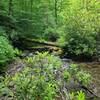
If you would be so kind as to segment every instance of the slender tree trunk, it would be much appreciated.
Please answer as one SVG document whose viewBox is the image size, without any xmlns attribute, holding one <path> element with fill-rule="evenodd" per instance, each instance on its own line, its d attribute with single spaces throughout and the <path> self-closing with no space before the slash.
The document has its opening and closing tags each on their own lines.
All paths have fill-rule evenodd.
<svg viewBox="0 0 100 100">
<path fill-rule="evenodd" d="M 33 7 L 33 0 L 30 0 L 30 6 L 31 18 L 32 19 Z"/>
<path fill-rule="evenodd" d="M 30 0 L 31 5 L 30 3 L 30 10 L 32 14 L 32 10 L 33 0 Z"/>
<path fill-rule="evenodd" d="M 57 9 L 57 0 L 55 0 L 55 22 L 57 25 L 57 16 L 58 18 Z"/>
<path fill-rule="evenodd" d="M 9 2 L 8 7 L 8 15 L 11 16 L 12 16 L 13 12 L 13 7 L 12 9 L 13 5 L 13 0 L 9 0 L 8 4 Z M 12 29 L 11 31 L 10 27 L 9 25 L 6 32 L 10 41 L 11 39 L 12 41 L 11 35 Z"/>
<path fill-rule="evenodd" d="M 2 13 L 2 1 L 0 1 L 0 13 Z"/>
<path fill-rule="evenodd" d="M 13 7 L 12 9 L 13 6 L 13 2 L 12 4 L 13 0 L 9 0 L 8 11 L 8 15 L 12 16 L 13 11 Z"/>
</svg>

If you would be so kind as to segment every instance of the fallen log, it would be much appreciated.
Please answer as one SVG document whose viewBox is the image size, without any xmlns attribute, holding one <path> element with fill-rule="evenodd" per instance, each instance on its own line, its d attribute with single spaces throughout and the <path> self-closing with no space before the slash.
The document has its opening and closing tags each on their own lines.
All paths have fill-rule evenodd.
<svg viewBox="0 0 100 100">
<path fill-rule="evenodd" d="M 33 39 L 22 37 L 23 42 L 24 41 L 31 42 L 42 45 L 51 46 L 60 47 L 59 44 L 58 46 L 56 42 L 49 42 L 37 39 Z"/>
<path fill-rule="evenodd" d="M 37 39 L 32 39 L 23 37 L 21 38 L 17 39 L 19 40 L 13 41 L 13 45 L 16 47 L 17 47 L 22 50 L 27 50 L 33 52 L 39 51 L 40 52 L 48 51 L 48 52 L 52 53 L 52 52 L 56 54 L 57 52 L 58 55 L 62 54 L 63 51 L 62 48 L 61 48 L 56 44 L 58 43 L 53 42 L 49 42 Z"/>
</svg>

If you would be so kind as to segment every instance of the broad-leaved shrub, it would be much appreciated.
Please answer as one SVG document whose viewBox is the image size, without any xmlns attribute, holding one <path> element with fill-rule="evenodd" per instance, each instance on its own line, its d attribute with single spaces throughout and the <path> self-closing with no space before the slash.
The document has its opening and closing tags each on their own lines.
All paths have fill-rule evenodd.
<svg viewBox="0 0 100 100">
<path fill-rule="evenodd" d="M 8 61 L 14 58 L 15 54 L 15 52 L 13 48 L 10 44 L 8 40 L 6 40 L 8 39 L 3 36 L 0 36 L 0 64 L 6 63 Z"/>
<path fill-rule="evenodd" d="M 64 68 L 63 69 L 63 64 L 60 58 L 53 55 L 51 55 L 47 52 L 43 53 L 38 53 L 33 57 L 29 57 L 25 59 L 26 65 L 20 72 L 15 73 L 15 75 L 7 75 L 7 77 L 2 78 L 1 76 L 0 81 L 0 97 L 15 100 L 56 100 L 57 97 L 62 96 L 59 98 L 68 98 L 68 100 L 69 100 L 70 93 L 69 89 L 68 91 L 64 91 L 66 90 L 66 85 L 70 83 L 69 81 L 72 81 L 73 76 L 78 80 L 75 80 L 75 85 L 77 82 L 81 82 L 87 85 L 87 84 L 90 80 L 89 75 L 85 77 L 78 69 L 76 65 L 75 64 L 71 64 L 68 69 L 68 66 L 64 66 Z M 77 98 L 84 98 L 81 100 L 84 100 L 85 94 L 82 92 L 78 92 L 78 96 Z M 73 96 L 71 95 L 72 99 L 74 96 L 73 94 Z M 75 97 L 76 98 L 76 94 Z M 77 99 L 79 100 L 81 99 Z"/>
</svg>

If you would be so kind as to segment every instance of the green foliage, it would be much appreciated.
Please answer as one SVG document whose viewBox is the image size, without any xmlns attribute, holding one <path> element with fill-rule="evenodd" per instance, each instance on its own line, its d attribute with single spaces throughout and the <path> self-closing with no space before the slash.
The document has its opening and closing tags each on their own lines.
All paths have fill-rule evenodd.
<svg viewBox="0 0 100 100">
<path fill-rule="evenodd" d="M 12 31 L 12 26 L 14 26 L 18 27 L 17 34 L 15 37 L 15 39 L 17 35 L 18 37 L 22 36 L 32 38 L 38 38 L 43 40 L 56 42 L 58 39 L 58 44 L 63 48 L 64 48 L 65 53 L 68 55 L 81 56 L 79 55 L 88 56 L 93 56 L 98 51 L 96 47 L 96 38 L 98 35 L 100 27 L 100 17 L 99 10 L 100 2 L 97 0 L 88 0 L 83 2 L 83 0 L 53 0 L 55 1 L 49 0 L 50 1 L 44 0 L 40 0 L 36 1 L 32 0 L 25 1 L 27 0 L 13 0 L 10 4 L 9 2 L 11 1 L 7 0 L 9 1 L 2 0 L 0 6 L 4 9 L 1 9 L 1 13 L 2 15 L 4 11 L 6 16 L 8 16 L 8 13 L 11 12 L 11 14 L 17 22 L 14 22 L 17 24 L 11 25 L 14 24 L 10 21 L 4 21 L 7 27 L 10 26 Z M 1 25 L 2 23 L 2 19 L 4 18 L 1 18 Z M 10 33 L 14 34 L 13 32 Z M 11 10 L 8 9 L 12 8 L 11 9 Z"/>
<path fill-rule="evenodd" d="M 26 62 L 29 62 L 29 66 L 33 67 L 31 66 L 38 68 L 36 67 L 41 68 L 42 66 L 43 69 L 48 68 L 46 69 L 51 69 L 53 72 L 53 69 L 56 69 L 57 67 L 57 69 L 61 67 L 62 65 L 62 64 L 61 60 L 57 57 L 56 57 L 53 55 L 51 55 L 47 52 L 43 53 L 43 54 L 38 52 L 36 56 L 32 58 L 33 57 L 27 58 Z"/>
<path fill-rule="evenodd" d="M 70 8 L 67 11 L 65 21 L 66 23 L 64 25 L 64 29 L 63 36 L 62 34 L 60 40 L 59 38 L 59 43 L 61 43 L 61 45 L 64 49 L 67 54 L 70 55 L 78 55 L 78 56 L 80 55 L 91 56 L 95 54 L 96 50 L 96 37 L 99 31 L 99 27 L 97 26 L 100 26 L 99 19 L 100 21 L 99 17 L 99 13 L 97 12 L 99 4 L 99 2 L 94 0 L 90 0 L 92 1 L 90 2 L 87 1 L 87 4 L 82 4 L 84 3 L 80 0 L 81 1 L 73 0 L 72 0 L 70 4 L 67 8 Z M 62 43 L 63 40 L 63 45 Z"/>
<path fill-rule="evenodd" d="M 73 76 L 74 76 L 78 82 L 82 84 L 84 86 L 88 86 L 91 81 L 91 75 L 90 74 L 85 72 L 86 71 L 80 70 L 79 70 L 76 64 L 71 64 L 69 69 L 68 70 L 72 77 Z"/>
<path fill-rule="evenodd" d="M 77 93 L 77 100 L 86 100 L 85 97 L 85 93 L 81 91 L 80 91 L 78 92 Z"/>
<path fill-rule="evenodd" d="M 68 95 L 70 95 L 70 99 L 73 100 L 76 98 L 75 95 L 75 93 L 73 92 Z"/>
<path fill-rule="evenodd" d="M 20 100 L 19 99 L 23 100 L 24 99 L 33 100 L 37 100 L 38 98 L 40 99 L 41 97 L 41 100 L 51 100 L 56 93 L 56 84 L 53 84 L 55 83 L 48 81 L 47 83 L 45 78 L 45 76 L 41 74 L 42 75 L 37 75 L 41 73 L 35 71 L 34 70 L 34 69 L 27 67 L 29 68 L 25 68 L 22 72 L 23 73 L 16 74 L 13 78 L 13 83 L 14 83 L 16 87 L 16 91 L 14 95 L 16 99 Z M 35 72 L 35 74 L 33 73 Z"/>
<path fill-rule="evenodd" d="M 17 20 L 16 24 L 19 28 L 19 32 L 17 32 L 17 36 L 20 37 L 24 37 L 22 36 L 27 37 L 27 36 L 30 37 L 36 36 L 33 38 L 36 38 L 38 36 L 34 34 L 34 28 L 32 20 L 31 21 L 28 17 L 27 19 L 20 18 L 18 19 Z"/>
<path fill-rule="evenodd" d="M 4 28 L 0 26 L 0 36 L 5 36 L 5 32 Z"/>
<path fill-rule="evenodd" d="M 81 90 L 77 92 L 78 93 L 74 92 L 70 93 L 70 100 L 86 100 L 86 98 L 85 93 Z"/>
<path fill-rule="evenodd" d="M 59 83 L 59 81 L 55 80 L 56 74 L 55 74 L 56 72 L 55 71 L 59 69 L 60 66 L 61 68 L 61 64 L 60 59 L 57 59 L 59 58 L 52 56 L 54 55 L 51 55 L 46 52 L 47 53 L 38 53 L 38 55 L 36 55 L 36 56 L 32 58 L 28 58 L 27 61 L 27 62 L 30 67 L 25 67 L 22 72 L 16 73 L 13 77 L 9 77 L 11 78 L 8 83 L 9 84 L 3 87 L 1 87 L 1 93 L 5 92 L 2 90 L 6 89 L 10 89 L 8 90 L 13 91 L 9 94 L 14 94 L 11 96 L 13 99 L 20 100 L 18 99 L 22 100 L 25 99 L 25 100 L 29 99 L 27 100 L 52 100 L 56 97 L 58 89 Z M 9 86 L 10 84 L 14 86 L 16 88 L 12 89 L 14 88 L 9 88 Z M 7 93 L 6 92 L 7 97 L 9 93 Z M 7 78 L 4 79 L 7 80 Z M 4 84 L 3 82 L 2 84 Z"/>
<path fill-rule="evenodd" d="M 14 58 L 15 54 L 15 52 L 13 48 L 9 43 L 9 42 L 5 37 L 1 36 L 0 36 L 0 64 L 6 63 L 8 61 Z"/>
<path fill-rule="evenodd" d="M 77 78 L 77 74 L 78 76 L 80 73 L 80 71 L 75 72 L 75 74 L 72 73 L 74 72 L 72 71 L 76 71 L 77 67 L 75 64 L 72 64 L 70 68 L 68 70 L 67 68 L 63 70 L 63 64 L 60 59 L 60 58 L 57 57 L 49 54 L 50 53 L 46 52 L 44 53 L 38 53 L 33 57 L 29 57 L 25 59 L 26 65 L 29 67 L 25 67 L 22 69 L 23 70 L 14 74 L 16 75 L 10 76 L 8 75 L 4 78 L 1 77 L 0 82 L 0 96 L 3 97 L 4 95 L 8 98 L 19 100 L 55 100 L 55 98 L 61 94 L 60 90 L 61 90 L 64 85 L 65 87 L 65 84 L 69 84 L 71 82 L 67 82 L 72 80 L 69 79 L 73 78 L 73 75 Z M 77 97 L 78 98 L 82 97 L 83 99 L 84 97 L 84 96 L 83 92 L 78 92 Z M 81 81 L 84 82 L 84 76 L 82 75 L 77 82 Z M 72 98 L 75 97 L 76 99 L 76 95 L 73 94 Z M 85 78 L 85 82 L 87 82 L 86 80 Z M 70 92 L 66 93 L 69 94 L 69 93 Z M 74 69 L 75 67 L 75 70 Z M 63 96 L 63 93 L 62 94 Z"/>
<path fill-rule="evenodd" d="M 77 73 L 77 75 L 76 75 L 78 79 L 81 83 L 81 84 L 85 86 L 89 85 L 91 78 L 90 74 L 87 73 L 83 71 L 79 71 L 81 72 Z"/>
<path fill-rule="evenodd" d="M 15 49 L 15 55 L 17 56 L 21 56 L 22 52 L 22 51 L 16 48 Z"/>
<path fill-rule="evenodd" d="M 66 82 L 70 79 L 71 75 L 70 74 L 67 70 L 64 70 L 63 73 L 63 77 Z"/>
<path fill-rule="evenodd" d="M 0 96 L 7 94 L 7 96 L 13 96 L 13 94 L 11 90 L 10 91 L 9 87 L 7 87 L 9 83 L 11 80 L 11 79 L 8 75 L 6 76 L 5 77 L 5 78 L 1 76 L 0 77 Z"/>
<path fill-rule="evenodd" d="M 45 29 L 43 38 L 48 41 L 56 42 L 59 37 L 59 33 L 57 29 L 55 27 L 51 28 L 53 27 L 48 27 L 50 28 Z"/>
<path fill-rule="evenodd" d="M 69 71 L 72 75 L 74 75 L 78 72 L 78 68 L 76 64 L 70 64 Z"/>
</svg>

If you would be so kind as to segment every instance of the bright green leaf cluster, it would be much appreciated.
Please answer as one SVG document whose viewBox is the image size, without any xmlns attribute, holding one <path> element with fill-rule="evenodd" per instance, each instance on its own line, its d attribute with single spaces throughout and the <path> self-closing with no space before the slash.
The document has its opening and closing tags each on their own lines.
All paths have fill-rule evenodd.
<svg viewBox="0 0 100 100">
<path fill-rule="evenodd" d="M 8 61 L 14 58 L 15 54 L 15 52 L 13 48 L 10 44 L 9 42 L 5 37 L 1 36 L 0 37 L 0 64 L 6 63 Z"/>
</svg>

